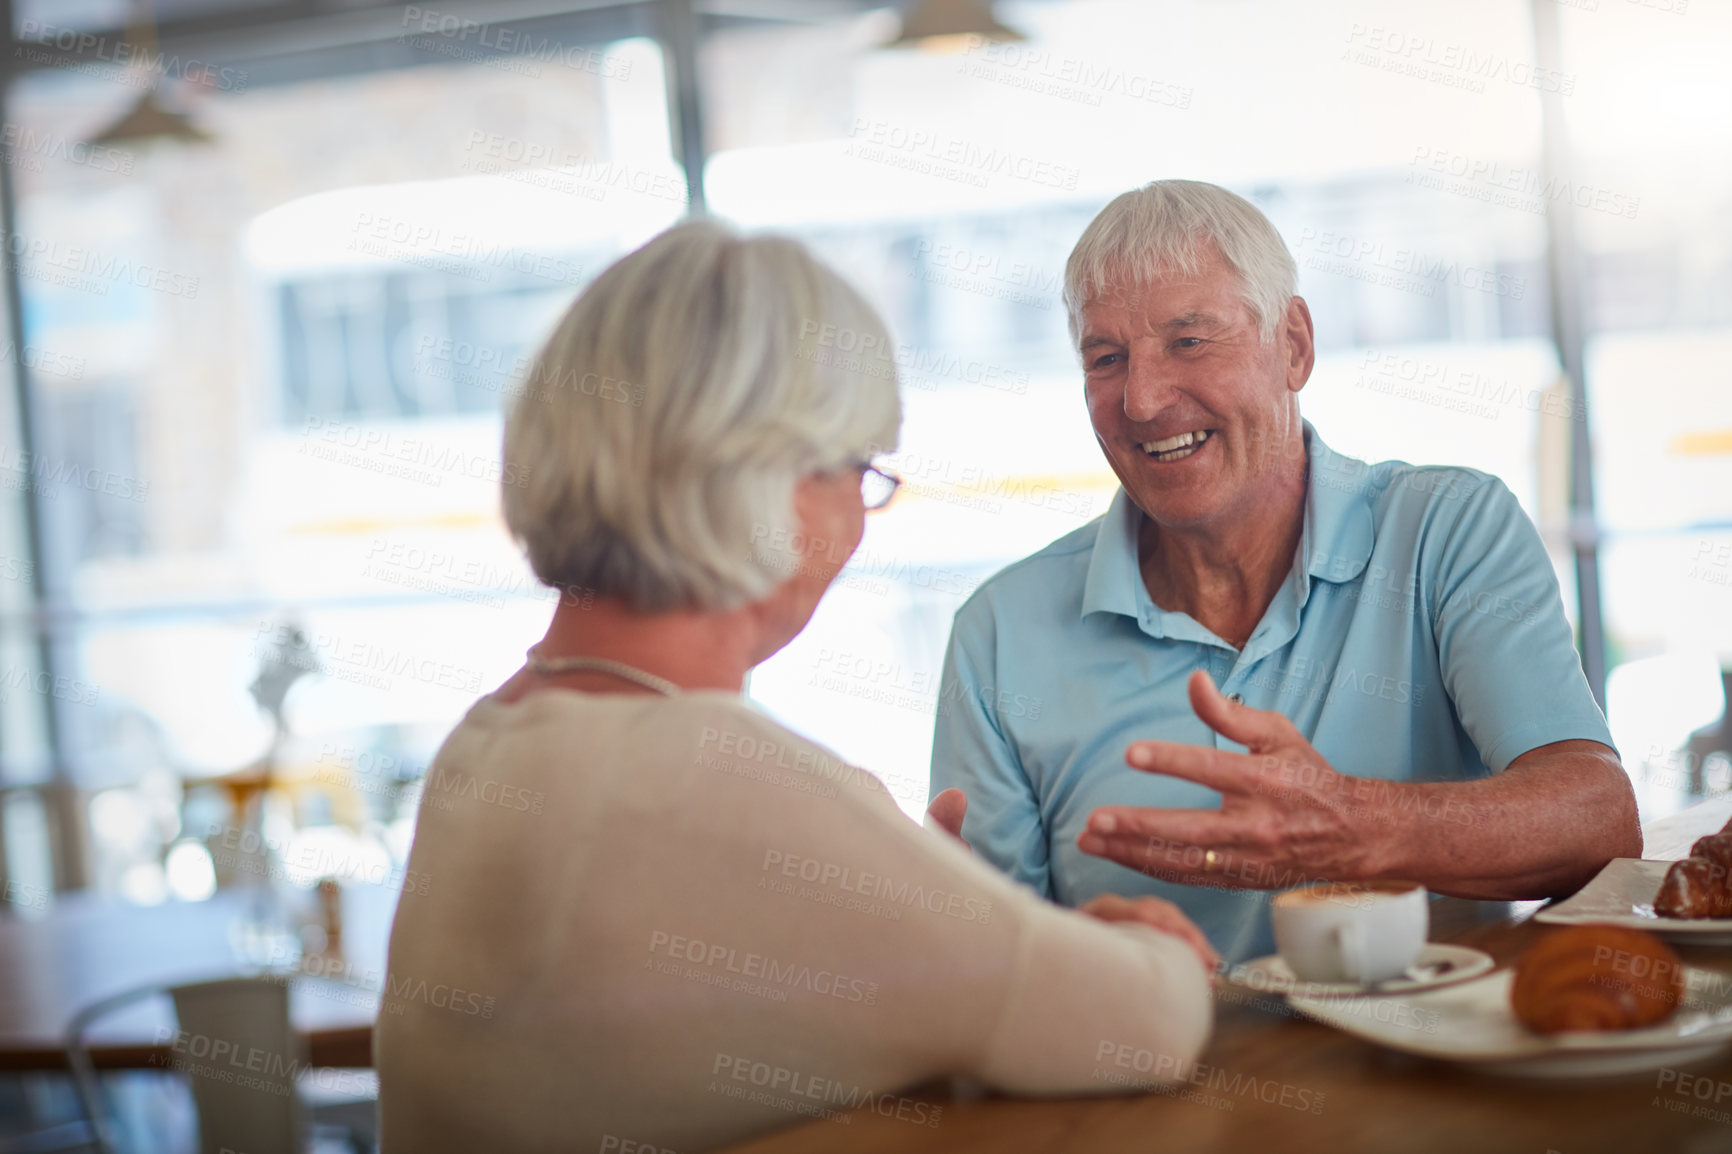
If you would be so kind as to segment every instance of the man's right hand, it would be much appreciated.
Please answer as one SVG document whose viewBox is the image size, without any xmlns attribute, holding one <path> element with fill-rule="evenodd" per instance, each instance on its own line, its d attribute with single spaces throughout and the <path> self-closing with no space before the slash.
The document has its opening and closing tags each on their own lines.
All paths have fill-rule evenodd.
<svg viewBox="0 0 1732 1154">
<path fill-rule="evenodd" d="M 1175 904 L 1152 896 L 1130 899 L 1115 894 L 1103 894 L 1078 907 L 1078 911 L 1106 922 L 1137 922 L 1178 937 L 1192 948 L 1210 975 L 1217 974 L 1221 964 L 1221 958 L 1201 932 Z"/>
</svg>

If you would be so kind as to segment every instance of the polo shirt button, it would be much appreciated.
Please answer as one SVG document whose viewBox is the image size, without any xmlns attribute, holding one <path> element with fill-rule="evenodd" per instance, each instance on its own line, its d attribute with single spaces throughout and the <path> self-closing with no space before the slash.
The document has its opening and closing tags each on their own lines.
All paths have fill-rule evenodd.
<svg viewBox="0 0 1732 1154">
<path fill-rule="evenodd" d="M 1244 700 L 1243 696 L 1236 692 L 1228 695 L 1227 699 L 1234 704 L 1243 704 Z"/>
</svg>

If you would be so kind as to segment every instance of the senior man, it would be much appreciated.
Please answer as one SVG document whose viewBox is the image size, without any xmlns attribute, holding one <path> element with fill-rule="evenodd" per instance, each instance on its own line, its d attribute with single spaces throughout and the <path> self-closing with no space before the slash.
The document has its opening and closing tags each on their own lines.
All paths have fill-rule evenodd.
<svg viewBox="0 0 1732 1154">
<path fill-rule="evenodd" d="M 1162 180 L 1116 198 L 1089 225 L 1067 263 L 1064 292 L 1094 432 L 1121 486 L 1104 516 L 993 576 L 957 613 L 944 669 L 932 764 L 933 819 L 965 837 L 983 857 L 1042 894 L 1073 907 L 1105 892 L 1154 894 L 1178 902 L 1230 962 L 1270 950 L 1267 893 L 1309 880 L 1408 879 L 1443 893 L 1487 899 L 1533 899 L 1572 892 L 1613 856 L 1639 856 L 1642 844 L 1632 790 L 1580 667 L 1551 566 L 1535 530 L 1503 483 L 1474 469 L 1360 462 L 1329 450 L 1296 403 L 1315 363 L 1313 327 L 1290 254 L 1272 224 L 1248 202 L 1212 184 Z"/>
</svg>

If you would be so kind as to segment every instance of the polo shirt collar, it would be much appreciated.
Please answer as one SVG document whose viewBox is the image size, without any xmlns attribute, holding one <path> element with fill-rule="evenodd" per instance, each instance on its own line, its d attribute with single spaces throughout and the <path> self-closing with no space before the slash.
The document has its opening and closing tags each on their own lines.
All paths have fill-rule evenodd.
<svg viewBox="0 0 1732 1154">
<path fill-rule="evenodd" d="M 1303 437 L 1309 457 L 1306 509 L 1299 552 L 1306 578 L 1302 583 L 1301 604 L 1312 578 L 1340 584 L 1361 574 L 1371 554 L 1374 538 L 1368 464 L 1330 450 L 1308 420 L 1303 423 Z M 1166 614 L 1151 605 L 1141 579 L 1137 556 L 1137 533 L 1143 515 L 1120 486 L 1103 516 L 1093 547 L 1085 581 L 1081 615 L 1107 611 L 1138 619 L 1150 608 L 1158 617 Z"/>
<path fill-rule="evenodd" d="M 1148 596 L 1142 584 L 1137 555 L 1137 532 L 1143 513 L 1131 502 L 1122 485 L 1114 495 L 1102 520 L 1095 541 L 1085 580 L 1082 608 L 1083 617 L 1099 610 L 1136 618 L 1140 616 L 1139 594 L 1144 601 Z"/>
<path fill-rule="evenodd" d="M 1371 467 L 1364 461 L 1337 453 L 1325 444 L 1308 421 L 1304 423 L 1304 438 L 1309 454 L 1309 467 L 1306 518 L 1300 546 L 1305 572 L 1311 577 L 1337 584 L 1355 579 L 1364 569 L 1372 552 L 1375 536 L 1372 506 Z"/>
</svg>

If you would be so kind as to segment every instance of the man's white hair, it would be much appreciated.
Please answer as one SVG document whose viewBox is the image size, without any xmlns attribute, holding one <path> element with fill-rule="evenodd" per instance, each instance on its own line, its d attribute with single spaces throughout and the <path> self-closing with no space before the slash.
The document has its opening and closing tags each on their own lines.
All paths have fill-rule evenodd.
<svg viewBox="0 0 1732 1154">
<path fill-rule="evenodd" d="M 901 413 L 893 350 L 881 319 L 857 292 L 792 239 L 742 236 L 716 222 L 700 221 L 674 226 L 605 270 L 571 305 L 544 346 L 506 422 L 504 453 L 510 483 L 503 485 L 504 518 L 543 583 L 623 598 L 641 611 L 733 608 L 769 594 L 798 565 L 794 488 L 803 477 L 862 461 L 897 444 Z"/>
<path fill-rule="evenodd" d="M 1278 231 L 1254 205 L 1228 190 L 1209 183 L 1181 180 L 1155 181 L 1115 198 L 1088 225 L 1067 261 L 1063 292 L 1073 346 L 1079 341 L 1082 308 L 1106 292 L 1126 293 L 1174 274 L 1193 276 L 1200 272 L 1211 246 L 1221 254 L 1241 282 L 1241 295 L 1253 315 L 1263 342 L 1272 340 L 1296 291 L 1297 268 Z"/>
</svg>

